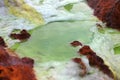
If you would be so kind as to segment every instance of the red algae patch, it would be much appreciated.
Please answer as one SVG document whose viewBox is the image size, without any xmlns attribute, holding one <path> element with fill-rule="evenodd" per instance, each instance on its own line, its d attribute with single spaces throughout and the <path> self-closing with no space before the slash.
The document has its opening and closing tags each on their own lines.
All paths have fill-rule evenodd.
<svg viewBox="0 0 120 80">
<path fill-rule="evenodd" d="M 25 58 L 20 58 L 16 56 L 10 55 L 12 53 L 9 53 L 7 49 L 3 46 L 0 46 L 0 80 L 36 80 L 36 79 L 33 68 L 34 62 L 34 60 L 30 58 L 24 57 Z"/>
<path fill-rule="evenodd" d="M 104 22 L 106 22 L 107 27 L 109 27 L 115 29 L 120 30 L 120 0 L 87 0 L 89 6 L 94 9 L 94 15 L 98 17 L 98 18 Z"/>
</svg>

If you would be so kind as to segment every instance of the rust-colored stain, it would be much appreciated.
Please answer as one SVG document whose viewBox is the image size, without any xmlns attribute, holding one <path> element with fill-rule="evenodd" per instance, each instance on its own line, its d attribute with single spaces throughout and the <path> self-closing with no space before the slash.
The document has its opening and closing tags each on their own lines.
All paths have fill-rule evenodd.
<svg viewBox="0 0 120 80">
<path fill-rule="evenodd" d="M 16 33 L 12 33 L 11 32 L 10 37 L 14 39 L 18 39 L 22 41 L 22 40 L 26 40 L 30 38 L 31 35 L 25 30 L 22 30 L 21 32 L 17 34 Z"/>
<path fill-rule="evenodd" d="M 82 60 L 81 58 L 73 58 L 73 61 L 78 64 L 79 64 L 81 69 L 83 70 L 80 74 L 81 77 L 84 77 L 87 73 L 87 69 L 85 64 Z"/>
<path fill-rule="evenodd" d="M 87 45 L 83 45 L 83 47 L 82 45 L 78 52 L 80 55 L 86 56 L 89 62 L 89 65 L 93 67 L 97 68 L 101 71 L 109 76 L 109 77 L 114 78 L 114 75 L 110 69 L 104 62 L 104 60 L 100 57 Z M 77 63 L 81 63 L 83 65 L 82 61 L 80 60 L 82 59 L 76 58 L 74 59 L 73 60 Z"/>
<path fill-rule="evenodd" d="M 1 36 L 0 39 L 0 46 L 7 47 L 7 45 L 6 45 L 4 40 Z"/>
<path fill-rule="evenodd" d="M 120 0 L 87 0 L 89 6 L 94 9 L 94 15 L 98 17 L 98 18 L 104 22 L 106 22 L 107 27 L 109 27 L 115 29 L 120 30 Z"/>
<path fill-rule="evenodd" d="M 82 43 L 78 41 L 74 41 L 70 43 L 73 47 L 82 46 Z"/>
<path fill-rule="evenodd" d="M 7 49 L 8 48 L 4 48 L 6 47 L 0 45 L 0 80 L 36 80 L 36 79 L 33 68 L 34 62 L 34 60 L 30 58 L 24 57 L 25 58 L 20 58 L 14 55 L 9 55 L 13 53 L 9 53 Z"/>
<path fill-rule="evenodd" d="M 87 56 L 88 60 L 89 60 L 89 64 L 94 67 L 98 68 L 100 70 L 104 73 L 108 75 L 109 77 L 114 78 L 114 75 L 107 65 L 106 65 L 101 57 L 97 56 L 97 55 L 90 47 L 85 45 L 85 46 L 82 47 L 79 51 L 80 54 Z"/>
</svg>

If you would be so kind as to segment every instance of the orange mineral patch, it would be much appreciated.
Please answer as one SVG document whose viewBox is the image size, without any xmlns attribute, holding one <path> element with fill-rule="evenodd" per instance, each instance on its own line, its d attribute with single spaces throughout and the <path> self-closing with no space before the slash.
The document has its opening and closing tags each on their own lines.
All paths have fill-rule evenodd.
<svg viewBox="0 0 120 80">
<path fill-rule="evenodd" d="M 106 23 L 107 27 L 109 27 L 115 29 L 120 30 L 120 0 L 87 0 L 89 6 L 94 9 L 94 15 L 96 16 L 101 20 Z"/>
<path fill-rule="evenodd" d="M 12 53 L 9 53 L 9 51 L 4 46 L 0 45 L 0 80 L 36 80 L 33 68 L 34 66 L 33 67 L 34 63 L 34 60 L 30 58 L 24 57 L 25 58 L 20 58 L 14 55 L 9 55 Z"/>
</svg>

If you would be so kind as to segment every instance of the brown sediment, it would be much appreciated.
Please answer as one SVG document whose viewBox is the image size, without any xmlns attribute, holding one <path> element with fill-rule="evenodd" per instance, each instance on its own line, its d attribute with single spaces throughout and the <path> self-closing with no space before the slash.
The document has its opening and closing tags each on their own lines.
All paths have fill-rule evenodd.
<svg viewBox="0 0 120 80">
<path fill-rule="evenodd" d="M 70 43 L 73 47 L 82 46 L 82 43 L 78 41 L 74 41 Z"/>
<path fill-rule="evenodd" d="M 7 49 L 3 46 L 0 46 L 0 80 L 36 80 L 36 79 L 33 68 L 34 62 L 34 60 L 30 58 L 24 57 L 25 58 L 20 58 L 14 55 L 15 56 L 11 55 L 10 56 L 11 52 L 10 54 Z"/>
<path fill-rule="evenodd" d="M 108 28 L 109 27 L 110 27 L 120 30 L 120 0 L 116 0 L 116 2 L 115 2 L 113 7 L 110 12 L 107 16 L 108 16 L 106 20 Z"/>
<path fill-rule="evenodd" d="M 87 1 L 89 6 L 94 9 L 96 6 L 98 2 L 98 0 L 85 0 Z"/>
<path fill-rule="evenodd" d="M 104 73 L 108 75 L 109 77 L 114 78 L 114 75 L 110 69 L 104 62 L 104 60 L 95 53 L 89 46 L 85 45 L 83 46 L 81 46 L 83 47 L 79 49 L 78 53 L 87 57 L 89 62 L 90 66 L 95 67 L 102 71 Z M 82 60 L 80 60 L 77 58 L 73 60 L 78 63 Z"/>
<path fill-rule="evenodd" d="M 7 44 L 6 46 L 5 42 L 1 36 L 0 39 L 0 46 L 7 47 Z"/>
<path fill-rule="evenodd" d="M 80 59 L 82 58 L 73 58 L 73 61 L 78 64 L 79 64 L 81 69 L 84 70 L 80 73 L 80 77 L 81 75 L 82 77 L 86 75 L 87 74 L 87 70 L 86 66 L 82 60 Z"/>
<path fill-rule="evenodd" d="M 104 73 L 108 75 L 109 77 L 114 78 L 114 75 L 107 65 L 106 65 L 101 57 L 97 56 L 95 52 L 93 51 L 92 50 L 90 47 L 85 48 L 87 47 L 85 46 L 83 46 L 79 51 L 80 54 L 87 56 L 88 60 L 89 60 L 89 64 L 94 67 L 98 68 L 100 70 Z"/>
<path fill-rule="evenodd" d="M 94 9 L 94 15 L 96 16 L 101 20 L 106 23 L 107 27 L 109 27 L 115 29 L 120 30 L 120 0 L 87 0 L 89 6 Z"/>
<path fill-rule="evenodd" d="M 14 39 L 24 40 L 28 40 L 26 39 L 30 38 L 31 35 L 25 30 L 22 30 L 19 34 L 13 33 L 10 34 L 10 37 Z"/>
<path fill-rule="evenodd" d="M 83 55 L 94 54 L 95 54 L 90 48 L 89 46 L 85 45 L 80 49 L 79 48 L 78 54 L 79 52 Z"/>
</svg>

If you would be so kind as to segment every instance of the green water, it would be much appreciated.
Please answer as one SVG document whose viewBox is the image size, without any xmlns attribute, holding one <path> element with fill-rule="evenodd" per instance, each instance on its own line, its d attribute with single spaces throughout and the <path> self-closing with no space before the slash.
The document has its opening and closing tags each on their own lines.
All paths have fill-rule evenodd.
<svg viewBox="0 0 120 80">
<path fill-rule="evenodd" d="M 31 37 L 27 42 L 21 43 L 19 47 L 17 48 L 16 52 L 19 53 L 20 56 L 23 57 L 25 56 L 30 57 L 38 61 L 42 61 L 40 62 L 47 61 L 52 61 L 56 60 L 59 61 L 68 60 L 76 56 L 77 56 L 77 48 L 73 48 L 70 44 L 72 41 L 77 40 L 81 42 L 86 44 L 90 42 L 91 42 L 93 33 L 91 31 L 90 33 L 90 28 L 95 24 L 95 20 L 94 22 L 90 21 L 76 21 L 74 22 L 56 22 L 50 23 L 41 27 L 37 28 L 38 29 L 33 30 Z"/>
</svg>

